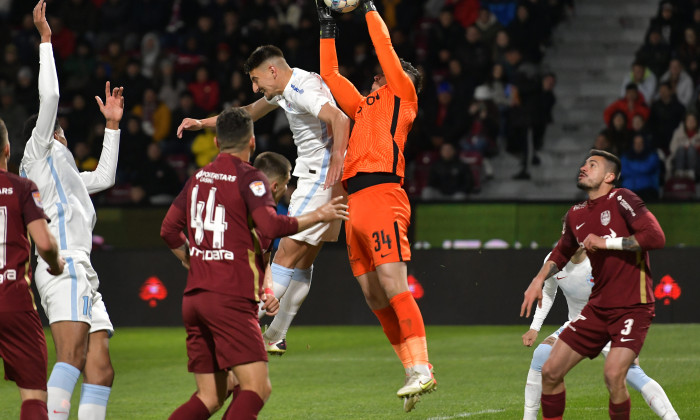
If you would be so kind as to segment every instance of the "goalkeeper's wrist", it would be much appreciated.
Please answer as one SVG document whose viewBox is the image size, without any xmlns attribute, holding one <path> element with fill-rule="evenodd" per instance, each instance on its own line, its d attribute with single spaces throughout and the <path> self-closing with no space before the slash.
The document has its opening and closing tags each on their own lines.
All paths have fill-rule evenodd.
<svg viewBox="0 0 700 420">
<path fill-rule="evenodd" d="M 275 297 L 274 295 L 274 291 L 270 288 L 264 288 L 264 294 L 265 294 L 269 297 Z"/>
<path fill-rule="evenodd" d="M 608 238 L 605 240 L 606 246 L 607 249 L 612 250 L 622 250 L 623 248 L 622 244 L 623 238 L 621 237 L 617 237 L 619 238 Z"/>
<path fill-rule="evenodd" d="M 337 26 L 335 22 L 331 20 L 332 21 L 325 21 L 321 22 L 320 31 L 320 39 L 335 39 L 338 33 Z"/>
<path fill-rule="evenodd" d="M 371 11 L 377 11 L 376 7 L 373 2 L 372 0 L 365 0 L 362 4 L 361 8 L 365 14 Z"/>
</svg>

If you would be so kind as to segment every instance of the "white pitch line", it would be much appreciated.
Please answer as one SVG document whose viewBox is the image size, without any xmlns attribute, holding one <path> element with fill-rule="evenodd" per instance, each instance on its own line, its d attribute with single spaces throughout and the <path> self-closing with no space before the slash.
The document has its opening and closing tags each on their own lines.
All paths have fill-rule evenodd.
<svg viewBox="0 0 700 420">
<path fill-rule="evenodd" d="M 504 409 L 495 410 L 491 409 L 487 409 L 489 410 L 484 410 L 476 412 L 461 413 L 451 416 L 430 417 L 426 420 L 449 420 L 459 418 L 464 418 L 482 414 L 497 413 L 504 412 Z"/>
</svg>

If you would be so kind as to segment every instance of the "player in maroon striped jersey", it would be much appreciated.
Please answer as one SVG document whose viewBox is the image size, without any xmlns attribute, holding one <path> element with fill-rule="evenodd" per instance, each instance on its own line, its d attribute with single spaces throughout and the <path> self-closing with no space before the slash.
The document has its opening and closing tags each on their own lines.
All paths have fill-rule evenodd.
<svg viewBox="0 0 700 420">
<path fill-rule="evenodd" d="M 641 350 L 654 314 L 654 301 L 648 251 L 661 248 L 665 245 L 665 236 L 657 220 L 635 193 L 623 188 L 614 188 L 620 172 L 620 161 L 615 155 L 599 150 L 592 150 L 579 172 L 577 187 L 587 192 L 588 200 L 573 206 L 568 212 L 562 236 L 552 254 L 526 290 L 520 313 L 529 317 L 532 305 L 537 300 L 540 305 L 544 280 L 562 269 L 579 247 L 585 247 L 590 260 L 595 281 L 588 304 L 561 334 L 559 342 L 553 349 L 542 369 L 542 410 L 544 419 L 561 419 L 565 408 L 565 392 L 564 375 L 585 357 L 593 358 L 597 356 L 609 340 L 613 344 L 605 362 L 604 377 L 610 394 L 609 413 L 611 419 L 630 419 L 630 400 L 625 381 L 628 369 Z"/>
<path fill-rule="evenodd" d="M 4 360 L 5 378 L 17 382 L 22 402 L 20 420 L 48 419 L 46 402 L 47 398 L 47 348 L 44 334 L 30 287 L 32 276 L 30 264 L 30 244 L 27 233 L 31 235 L 39 254 L 49 265 L 51 274 L 59 274 L 63 272 L 64 260 L 59 256 L 57 242 L 50 232 L 37 187 L 34 182 L 6 171 L 10 151 L 10 146 L 5 123 L 0 119 L 0 358 Z"/>
<path fill-rule="evenodd" d="M 224 418 L 255 418 L 271 392 L 267 368 L 267 356 L 258 324 L 258 302 L 277 301 L 268 291 L 262 289 L 264 266 L 260 236 L 271 238 L 289 235 L 306 229 L 318 223 L 347 218 L 347 206 L 341 203 L 339 197 L 311 212 L 295 218 L 277 215 L 268 180 L 263 173 L 247 163 L 255 147 L 252 118 L 244 109 L 235 108 L 224 111 L 217 119 L 216 143 L 220 153 L 215 160 L 194 174 L 169 209 L 161 229 L 161 235 L 173 252 L 189 269 L 183 304 L 183 318 L 187 331 L 188 369 L 196 375 L 197 391 L 188 402 L 179 407 L 169 418 L 175 420 L 206 419 L 222 406 L 227 394 L 227 369 L 231 368 L 241 386 Z M 183 234 L 183 229 L 187 230 L 189 241 Z"/>
</svg>

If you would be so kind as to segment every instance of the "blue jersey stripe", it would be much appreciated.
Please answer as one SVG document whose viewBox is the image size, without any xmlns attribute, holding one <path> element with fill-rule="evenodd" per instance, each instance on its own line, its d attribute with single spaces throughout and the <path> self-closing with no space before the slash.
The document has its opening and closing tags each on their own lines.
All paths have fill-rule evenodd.
<svg viewBox="0 0 700 420">
<path fill-rule="evenodd" d="M 325 181 L 327 174 L 331 156 L 330 149 L 327 147 L 325 150 L 322 165 L 321 172 L 318 180 L 314 184 L 310 191 L 305 197 L 301 204 L 293 216 L 295 217 L 301 215 L 305 209 L 311 199 L 314 195 L 318 189 Z M 326 145 L 329 142 L 327 126 L 324 122 L 321 122 L 322 134 L 322 140 Z"/>
<path fill-rule="evenodd" d="M 77 277 L 73 259 L 69 256 L 66 261 L 71 279 L 71 321 L 78 321 L 78 308 L 77 285 Z"/>
<path fill-rule="evenodd" d="M 65 214 L 64 208 L 62 204 L 67 204 L 67 199 L 57 172 L 53 164 L 53 159 L 50 155 L 47 160 L 51 173 L 55 183 L 60 202 L 55 204 L 58 208 L 59 226 L 59 240 L 61 249 L 63 250 L 67 249 L 67 236 Z"/>
</svg>

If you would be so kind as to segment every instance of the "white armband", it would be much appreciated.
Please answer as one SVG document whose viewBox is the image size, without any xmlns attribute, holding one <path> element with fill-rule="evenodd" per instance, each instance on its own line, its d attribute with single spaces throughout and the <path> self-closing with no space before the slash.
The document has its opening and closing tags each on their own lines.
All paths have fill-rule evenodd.
<svg viewBox="0 0 700 420">
<path fill-rule="evenodd" d="M 622 244 L 623 240 L 622 236 L 617 238 L 607 238 L 606 241 L 606 248 L 610 250 L 621 250 L 623 249 Z"/>
</svg>

